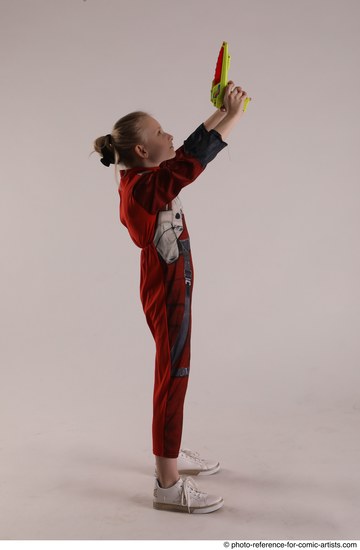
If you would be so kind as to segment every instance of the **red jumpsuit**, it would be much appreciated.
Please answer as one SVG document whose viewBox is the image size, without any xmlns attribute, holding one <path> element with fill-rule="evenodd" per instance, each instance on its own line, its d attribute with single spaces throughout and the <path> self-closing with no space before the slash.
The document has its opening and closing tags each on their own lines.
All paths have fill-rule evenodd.
<svg viewBox="0 0 360 550">
<path fill-rule="evenodd" d="M 136 167 L 120 171 L 121 177 L 119 189 L 120 199 L 120 220 L 127 228 L 132 240 L 141 250 L 140 297 L 147 322 L 154 338 L 156 347 L 152 430 L 154 455 L 177 459 L 180 448 L 183 420 L 183 407 L 188 381 L 190 365 L 191 315 L 191 303 L 194 275 L 189 236 L 184 216 L 182 213 L 183 230 L 178 240 L 179 254 L 178 259 L 168 264 L 159 253 L 154 243 L 154 237 L 159 212 L 165 210 L 166 205 L 178 196 L 182 188 L 193 182 L 205 168 L 208 162 L 214 158 L 227 144 L 223 142 L 219 133 L 214 130 L 207 131 L 202 123 L 176 152 L 176 156 L 153 168 Z"/>
</svg>

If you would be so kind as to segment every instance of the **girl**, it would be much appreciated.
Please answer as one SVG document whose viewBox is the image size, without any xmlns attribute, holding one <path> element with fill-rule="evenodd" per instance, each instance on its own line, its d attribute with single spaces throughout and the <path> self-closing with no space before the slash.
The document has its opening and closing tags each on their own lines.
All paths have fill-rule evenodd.
<svg viewBox="0 0 360 550">
<path fill-rule="evenodd" d="M 191 477 L 181 478 L 179 474 L 212 474 L 219 470 L 219 463 L 206 461 L 196 453 L 180 448 L 183 418 L 183 408 L 190 368 L 191 306 L 194 275 L 189 236 L 179 195 L 180 191 L 195 180 L 203 171 L 208 163 L 227 145 L 224 140 L 243 114 L 243 107 L 247 93 L 230 81 L 225 91 L 223 106 L 193 132 L 175 152 L 173 145 L 173 136 L 165 132 L 157 120 L 143 111 L 133 112 L 123 117 L 115 124 L 111 134 L 97 138 L 94 143 L 94 149 L 102 156 L 101 161 L 105 166 L 121 163 L 125 168 L 120 171 L 120 220 L 127 229 L 132 240 L 141 250 L 140 296 L 146 319 L 155 341 L 156 347 L 152 429 L 153 451 L 156 458 L 155 486 L 153 508 L 196 513 L 206 513 L 219 509 L 223 504 L 223 498 L 199 491 Z"/>
</svg>

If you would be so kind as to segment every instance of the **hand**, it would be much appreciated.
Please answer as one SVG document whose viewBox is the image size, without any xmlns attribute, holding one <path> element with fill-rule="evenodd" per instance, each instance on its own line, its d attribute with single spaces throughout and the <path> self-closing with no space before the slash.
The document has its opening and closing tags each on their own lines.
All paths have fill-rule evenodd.
<svg viewBox="0 0 360 550">
<path fill-rule="evenodd" d="M 235 115 L 243 113 L 243 108 L 244 102 L 247 97 L 247 92 L 244 91 L 241 86 L 234 87 L 234 81 L 229 81 L 226 87 L 224 95 L 223 104 L 220 110 L 230 115 Z"/>
</svg>

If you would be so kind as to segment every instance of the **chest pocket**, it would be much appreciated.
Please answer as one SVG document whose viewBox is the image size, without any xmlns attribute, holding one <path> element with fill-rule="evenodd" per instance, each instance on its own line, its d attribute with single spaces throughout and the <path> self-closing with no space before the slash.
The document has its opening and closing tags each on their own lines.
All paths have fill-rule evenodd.
<svg viewBox="0 0 360 550">
<path fill-rule="evenodd" d="M 176 261 L 179 256 L 179 252 L 178 239 L 183 231 L 182 212 L 182 204 L 179 198 L 177 196 L 171 203 L 171 210 L 160 211 L 158 214 L 157 225 L 153 242 L 158 252 L 165 262 L 170 264 Z"/>
</svg>

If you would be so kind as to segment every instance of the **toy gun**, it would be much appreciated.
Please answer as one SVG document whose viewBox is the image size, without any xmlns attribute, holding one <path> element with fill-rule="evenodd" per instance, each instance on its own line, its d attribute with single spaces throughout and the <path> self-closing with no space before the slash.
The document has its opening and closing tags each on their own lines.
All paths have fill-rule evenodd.
<svg viewBox="0 0 360 550">
<path fill-rule="evenodd" d="M 228 83 L 228 72 L 230 65 L 230 61 L 231 57 L 228 53 L 228 46 L 227 42 L 223 42 L 219 53 L 215 70 L 214 80 L 212 81 L 211 94 L 211 101 L 216 108 L 220 109 L 223 105 L 223 101 L 224 97 L 225 89 Z M 244 102 L 244 106 L 243 111 L 245 112 L 248 104 L 251 98 L 247 97 Z"/>
</svg>

